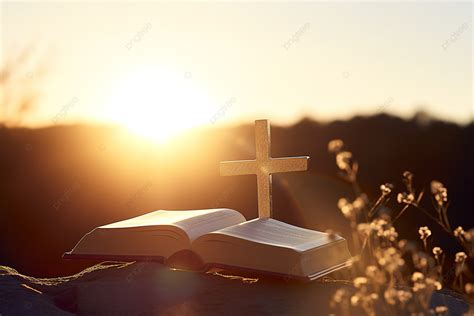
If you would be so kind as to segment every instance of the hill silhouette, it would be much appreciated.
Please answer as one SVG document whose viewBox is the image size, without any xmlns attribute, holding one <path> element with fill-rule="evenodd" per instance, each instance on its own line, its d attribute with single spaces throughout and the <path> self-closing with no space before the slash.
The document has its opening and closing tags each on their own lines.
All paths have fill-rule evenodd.
<svg viewBox="0 0 474 316">
<path fill-rule="evenodd" d="M 219 207 L 228 207 L 241 211 L 248 220 L 257 216 L 256 182 L 254 176 L 219 177 L 218 161 L 255 158 L 253 123 L 234 127 L 220 127 L 197 130 L 181 136 L 174 144 L 157 145 L 134 137 L 119 128 L 107 126 L 54 126 L 40 129 L 0 128 L 1 167 L 0 194 L 0 264 L 11 266 L 22 273 L 39 276 L 54 276 L 76 272 L 91 264 L 86 262 L 64 262 L 61 258 L 62 253 L 71 249 L 84 234 L 97 226 L 142 214 L 157 209 L 193 209 Z M 272 126 L 272 157 L 311 155 L 311 167 L 307 173 L 281 174 L 274 176 L 274 210 L 276 218 L 294 224 L 318 230 L 333 229 L 349 239 L 349 227 L 336 205 L 339 198 L 345 196 L 353 198 L 350 186 L 338 178 L 333 156 L 327 152 L 327 142 L 335 138 L 343 139 L 360 163 L 359 179 L 363 190 L 373 198 L 378 197 L 380 184 L 390 182 L 396 185 L 395 191 L 402 191 L 401 174 L 406 170 L 414 172 L 417 189 L 427 188 L 431 180 L 436 179 L 444 183 L 448 190 L 450 201 L 450 217 L 453 226 L 462 225 L 466 230 L 474 226 L 473 208 L 474 167 L 472 161 L 474 150 L 474 123 L 463 126 L 436 120 L 426 120 L 419 116 L 406 120 L 383 114 L 371 117 L 355 117 L 349 120 L 323 123 L 305 119 L 290 127 Z M 396 225 L 402 238 L 416 239 L 419 225 L 430 225 L 436 243 L 453 252 L 458 250 L 453 242 L 421 213 L 409 209 Z M 393 198 L 388 208 L 400 209 Z M 425 196 L 424 202 L 429 209 L 431 201 Z"/>
</svg>

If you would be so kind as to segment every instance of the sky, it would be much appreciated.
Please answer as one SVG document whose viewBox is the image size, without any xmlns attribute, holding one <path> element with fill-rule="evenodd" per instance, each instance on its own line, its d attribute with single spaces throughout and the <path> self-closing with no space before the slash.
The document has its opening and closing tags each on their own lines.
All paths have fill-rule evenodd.
<svg viewBox="0 0 474 316">
<path fill-rule="evenodd" d="M 466 124 L 474 119 L 474 105 L 472 95 L 472 2 L 346 2 L 283 3 L 279 2 L 214 3 L 100 2 L 1 2 L 1 48 L 2 66 L 18 57 L 26 49 L 32 48 L 34 59 L 18 73 L 17 85 L 38 91 L 38 106 L 22 116 L 21 124 L 32 126 L 86 122 L 111 122 L 148 129 L 157 124 L 187 127 L 194 125 L 251 122 L 256 119 L 267 118 L 282 124 L 291 124 L 306 116 L 319 120 L 345 119 L 357 114 L 367 115 L 386 112 L 408 118 L 421 109 L 436 117 Z M 1 121 L 10 118 L 13 110 L 3 105 Z"/>
</svg>

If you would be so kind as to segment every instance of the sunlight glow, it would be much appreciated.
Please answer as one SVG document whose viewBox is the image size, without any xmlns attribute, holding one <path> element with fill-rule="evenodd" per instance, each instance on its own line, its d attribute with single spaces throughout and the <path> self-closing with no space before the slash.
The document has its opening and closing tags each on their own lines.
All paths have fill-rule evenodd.
<svg viewBox="0 0 474 316">
<path fill-rule="evenodd" d="M 188 129 L 209 123 L 212 113 L 215 112 L 216 105 L 207 93 L 196 82 L 190 75 L 183 72 L 178 72 L 162 66 L 146 66 L 126 74 L 112 87 L 106 108 L 108 120 L 126 127 L 133 132 L 161 143 L 166 142 L 172 137 Z"/>
</svg>

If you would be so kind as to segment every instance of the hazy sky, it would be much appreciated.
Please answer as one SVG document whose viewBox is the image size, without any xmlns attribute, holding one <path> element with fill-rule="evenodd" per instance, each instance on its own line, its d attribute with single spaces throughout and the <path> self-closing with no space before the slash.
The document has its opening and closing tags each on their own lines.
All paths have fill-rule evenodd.
<svg viewBox="0 0 474 316">
<path fill-rule="evenodd" d="M 40 76 L 33 62 L 20 76 L 41 93 L 40 106 L 23 119 L 26 124 L 74 123 L 81 120 L 126 121 L 141 112 L 134 124 L 161 117 L 169 121 L 187 118 L 183 122 L 221 123 L 268 118 L 281 123 L 291 123 L 305 115 L 324 120 L 348 117 L 355 114 L 371 114 L 381 110 L 404 116 L 410 116 L 421 107 L 436 116 L 460 122 L 473 120 L 474 108 L 472 96 L 472 3 L 395 2 L 391 3 L 207 3 L 203 4 L 141 3 L 2 3 L 1 28 L 2 64 L 28 47 L 34 47 L 47 66 L 46 76 Z"/>
</svg>

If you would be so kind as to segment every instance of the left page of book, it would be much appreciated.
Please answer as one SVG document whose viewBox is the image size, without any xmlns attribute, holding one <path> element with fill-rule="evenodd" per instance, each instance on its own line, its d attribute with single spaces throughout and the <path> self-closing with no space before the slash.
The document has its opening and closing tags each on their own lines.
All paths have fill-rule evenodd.
<svg viewBox="0 0 474 316">
<path fill-rule="evenodd" d="M 148 213 L 140 216 L 95 228 L 81 239 L 71 252 L 65 254 L 64 258 L 79 258 L 114 259 L 118 260 L 148 258 L 167 258 L 176 252 L 186 249 L 190 249 L 190 244 L 192 240 L 206 233 L 243 222 L 245 218 L 237 211 L 228 209 L 210 209 L 206 210 L 200 210 L 172 211 L 160 210 Z"/>
</svg>

